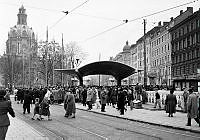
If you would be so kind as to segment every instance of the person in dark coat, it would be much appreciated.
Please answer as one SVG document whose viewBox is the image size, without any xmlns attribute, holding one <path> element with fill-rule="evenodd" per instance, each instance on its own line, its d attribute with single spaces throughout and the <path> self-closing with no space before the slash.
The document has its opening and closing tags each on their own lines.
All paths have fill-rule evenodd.
<svg viewBox="0 0 200 140">
<path fill-rule="evenodd" d="M 85 87 L 84 88 L 82 92 L 82 96 L 83 98 L 82 102 L 83 106 L 86 106 L 87 93 L 87 91 Z"/>
<path fill-rule="evenodd" d="M 177 101 L 176 96 L 173 94 L 174 92 L 173 88 L 171 91 L 170 89 L 170 95 L 169 93 L 166 97 L 165 106 L 166 104 L 166 113 L 169 113 L 168 117 L 173 117 L 173 113 L 177 112 L 176 111 L 176 107 Z"/>
<path fill-rule="evenodd" d="M 6 99 L 4 97 L 6 93 L 6 91 L 4 90 L 0 90 L 0 140 L 5 140 L 6 135 L 8 128 L 10 124 L 10 122 L 9 118 L 7 114 L 8 113 L 13 117 L 15 117 L 15 114 L 12 108 L 11 102 L 10 101 L 6 101 Z"/>
<path fill-rule="evenodd" d="M 191 126 L 191 119 L 194 118 L 195 120 L 199 125 L 200 126 L 199 122 L 198 113 L 198 105 L 197 101 L 198 97 L 196 95 L 193 91 L 193 88 L 190 88 L 189 91 L 189 95 L 187 101 L 187 114 L 188 120 L 186 126 Z"/>
<path fill-rule="evenodd" d="M 30 105 L 32 102 L 32 98 L 29 92 L 29 90 L 25 90 L 24 93 L 24 97 L 23 110 L 23 114 L 27 113 L 26 112 L 26 109 L 29 115 L 30 112 Z"/>
<path fill-rule="evenodd" d="M 113 90 L 112 90 L 110 98 L 111 98 L 111 102 L 114 109 L 117 101 L 117 88 L 113 88 Z"/>
<path fill-rule="evenodd" d="M 155 109 L 158 103 L 159 109 L 161 109 L 161 105 L 160 94 L 158 92 L 158 88 L 153 89 L 155 90 L 155 103 L 154 107 Z"/>
<path fill-rule="evenodd" d="M 72 90 L 71 92 L 70 90 L 66 93 L 64 103 L 64 108 L 66 112 L 65 115 L 65 117 L 70 118 L 75 118 L 76 109 L 75 102 L 75 98 L 73 92 L 72 94 Z"/>
<path fill-rule="evenodd" d="M 119 89 L 118 100 L 118 108 L 120 111 L 120 115 L 124 115 L 125 105 L 126 98 L 126 94 L 127 94 L 125 90 Z"/>
<path fill-rule="evenodd" d="M 44 118 L 40 117 L 43 115 L 44 116 L 48 116 L 48 120 L 51 121 L 52 119 L 50 117 L 50 113 L 49 106 L 50 108 L 49 104 L 48 99 L 49 98 L 45 97 L 44 98 L 40 104 L 39 112 L 40 118 L 39 116 L 38 120 L 42 120 Z"/>
<path fill-rule="evenodd" d="M 107 101 L 107 92 L 105 88 L 103 86 L 103 88 L 100 95 L 101 101 L 101 112 L 106 112 L 105 109 L 105 108 Z"/>
</svg>

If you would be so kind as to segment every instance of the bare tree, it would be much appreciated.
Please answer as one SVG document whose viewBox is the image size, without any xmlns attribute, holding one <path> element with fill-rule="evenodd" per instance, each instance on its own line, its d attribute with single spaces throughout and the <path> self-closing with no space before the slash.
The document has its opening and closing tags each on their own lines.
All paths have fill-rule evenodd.
<svg viewBox="0 0 200 140">
<path fill-rule="evenodd" d="M 64 49 L 65 53 L 66 61 L 67 61 L 66 63 L 68 64 L 68 68 L 74 68 L 80 65 L 82 61 L 86 58 L 86 53 L 84 52 L 83 51 L 81 47 L 76 44 L 78 43 L 74 42 L 69 42 L 71 43 L 66 44 Z"/>
</svg>

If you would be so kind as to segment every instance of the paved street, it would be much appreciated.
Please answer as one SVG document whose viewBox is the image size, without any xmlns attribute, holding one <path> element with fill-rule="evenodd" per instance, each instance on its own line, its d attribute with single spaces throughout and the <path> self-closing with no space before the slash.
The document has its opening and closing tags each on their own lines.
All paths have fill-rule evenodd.
<svg viewBox="0 0 200 140">
<path fill-rule="evenodd" d="M 7 136 L 8 140 L 11 139 L 13 129 L 19 128 L 25 132 L 21 131 L 18 134 L 14 133 L 14 135 L 19 135 L 28 136 L 23 139 L 47 139 L 51 140 L 56 139 L 70 139 L 75 140 L 79 139 L 88 140 L 112 139 L 110 140 L 123 139 L 131 140 L 134 139 L 143 139 L 141 140 L 150 139 L 152 140 L 157 139 L 175 139 L 196 140 L 200 139 L 200 134 L 182 130 L 178 129 L 173 129 L 156 125 L 152 125 L 148 123 L 142 123 L 125 119 L 122 119 L 118 117 L 114 117 L 106 115 L 102 115 L 101 113 L 94 113 L 100 111 L 94 108 L 93 111 L 86 111 L 83 106 L 77 103 L 77 111 L 75 119 L 68 119 L 64 117 L 64 111 L 62 105 L 52 105 L 50 108 L 52 116 L 52 121 L 46 121 L 46 117 L 44 121 L 31 120 L 32 114 L 28 114 L 22 115 L 22 104 L 17 104 L 13 101 L 13 106 L 17 115 L 17 118 L 11 120 L 11 126 Z M 166 121 L 164 120 L 160 120 L 158 114 L 156 117 L 156 113 L 163 113 L 163 111 L 153 111 L 144 109 L 136 109 L 131 112 L 135 112 L 135 116 L 139 115 L 143 114 L 140 119 L 145 118 L 145 114 L 149 114 L 146 112 L 151 112 L 152 114 L 150 117 L 153 123 L 155 120 Z M 107 105 L 105 114 L 114 113 L 119 113 L 119 112 Z M 12 123 L 14 121 L 21 123 L 25 125 L 16 126 L 16 123 Z M 128 116 L 129 111 L 127 111 L 124 116 L 124 118 Z M 25 133 L 30 131 L 34 134 L 31 135 Z M 166 117 L 166 120 L 173 119 Z M 192 127 L 197 127 L 193 122 L 194 126 Z M 183 126 L 185 123 L 183 121 Z M 30 109 L 33 110 L 33 107 Z M 137 112 L 141 112 L 140 114 Z"/>
</svg>

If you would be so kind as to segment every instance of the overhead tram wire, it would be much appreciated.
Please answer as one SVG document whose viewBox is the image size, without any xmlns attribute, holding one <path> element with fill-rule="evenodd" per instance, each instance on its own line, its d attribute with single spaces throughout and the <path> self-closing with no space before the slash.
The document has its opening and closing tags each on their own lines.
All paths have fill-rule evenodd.
<svg viewBox="0 0 200 140">
<path fill-rule="evenodd" d="M 58 24 L 61 20 L 65 18 L 65 16 L 69 14 L 70 13 L 71 13 L 85 4 L 90 0 L 86 0 L 86 1 L 77 6 L 71 10 L 69 11 L 61 11 L 66 14 L 62 17 L 56 22 L 51 26 L 50 25 L 50 29 L 51 29 Z"/>
<path fill-rule="evenodd" d="M 75 12 L 74 12 L 70 14 L 73 14 L 83 16 L 93 18 L 106 20 L 115 21 L 123 21 L 121 19 L 117 19 L 113 18 L 105 17 L 92 15 L 80 13 L 78 12 L 79 13 Z M 65 11 L 53 9 L 49 9 L 40 7 L 36 7 L 24 4 L 23 3 L 24 6 L 29 8 L 32 9 L 41 10 L 51 12 L 59 12 L 60 13 L 61 12 L 66 14 L 67 12 L 70 13 L 68 11 Z M 2 4 L 14 6 L 17 7 L 15 6 L 19 7 L 19 4 L 4 3 L 1 3 L 0 1 L 0 4 Z M 71 12 L 72 12 L 73 9 L 70 11 Z"/>
<path fill-rule="evenodd" d="M 117 21 L 123 21 L 121 19 L 117 19 L 113 18 L 105 17 L 98 16 L 85 14 L 75 12 L 72 14 L 74 14 L 82 16 L 89 17 L 93 18 L 106 20 Z"/>
<path fill-rule="evenodd" d="M 147 15 L 137 18 L 130 20 L 128 21 L 131 22 L 141 19 L 154 15 L 165 12 L 170 10 L 175 9 L 179 7 L 181 7 L 189 4 L 194 3 L 199 0 L 196 0 L 186 3 L 176 6 L 163 10 L 157 12 Z"/>
<path fill-rule="evenodd" d="M 115 29 L 129 22 L 132 22 L 137 20 L 142 19 L 146 17 L 147 17 L 161 13 L 174 9 L 176 9 L 176 8 L 191 4 L 192 3 L 194 3 L 199 0 L 196 0 L 186 3 L 176 6 L 163 10 L 150 14 L 140 17 L 130 20 L 126 19 L 122 21 L 124 22 L 116 26 L 112 27 L 108 29 L 93 36 L 88 38 L 83 41 L 79 41 L 81 42 L 85 42 L 92 39 L 97 37 L 105 33 Z"/>
<path fill-rule="evenodd" d="M 82 41 L 79 42 L 85 42 L 94 38 L 96 38 L 96 37 L 101 35 L 112 30 L 121 26 L 127 23 L 128 22 L 123 22 L 125 23 L 122 23 L 113 27 L 110 28 L 104 31 L 97 34 Z"/>
</svg>

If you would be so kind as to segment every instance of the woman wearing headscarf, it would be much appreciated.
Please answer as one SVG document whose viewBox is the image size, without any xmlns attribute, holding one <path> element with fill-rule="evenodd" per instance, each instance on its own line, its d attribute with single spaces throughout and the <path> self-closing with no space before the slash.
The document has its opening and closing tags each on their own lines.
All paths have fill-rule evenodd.
<svg viewBox="0 0 200 140">
<path fill-rule="evenodd" d="M 173 113 L 177 112 L 176 111 L 176 107 L 177 101 L 176 96 L 172 93 L 174 93 L 174 91 L 172 88 L 170 91 L 170 95 L 169 93 L 166 97 L 165 106 L 166 104 L 166 113 L 169 113 L 168 117 L 173 117 Z"/>
<path fill-rule="evenodd" d="M 10 122 L 9 118 L 7 114 L 8 113 L 13 117 L 15 117 L 15 114 L 12 108 L 11 102 L 6 100 L 4 97 L 6 95 L 6 91 L 4 90 L 0 90 L 0 140 L 5 140 L 6 135 L 8 128 L 10 124 Z"/>
<path fill-rule="evenodd" d="M 39 110 L 40 116 L 38 120 L 42 120 L 42 119 L 41 115 L 46 116 L 48 116 L 48 120 L 51 121 L 52 119 L 50 117 L 50 113 L 49 106 L 50 108 L 49 103 L 49 102 L 47 97 L 44 97 L 42 102 L 40 104 L 40 109 Z"/>
</svg>

